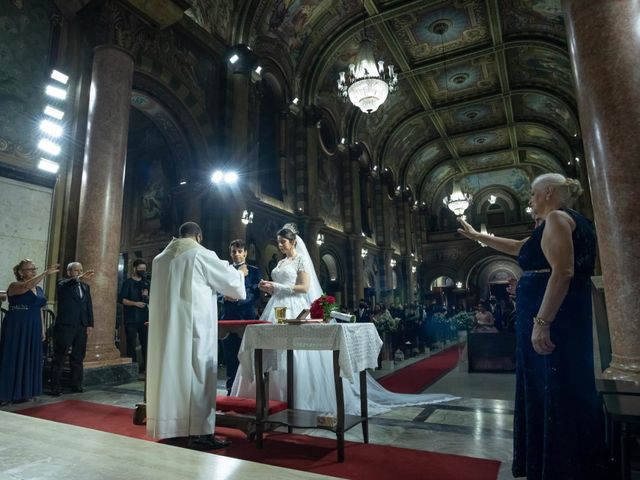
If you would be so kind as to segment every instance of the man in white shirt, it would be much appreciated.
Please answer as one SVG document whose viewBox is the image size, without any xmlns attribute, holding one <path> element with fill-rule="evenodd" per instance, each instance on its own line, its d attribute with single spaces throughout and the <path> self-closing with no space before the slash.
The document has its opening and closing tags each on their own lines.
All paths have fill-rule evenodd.
<svg viewBox="0 0 640 480">
<path fill-rule="evenodd" d="M 244 274 L 217 257 L 216 253 L 201 246 L 202 232 L 197 223 L 187 222 L 180 227 L 180 238 L 172 240 L 162 253 L 153 260 L 151 290 L 149 335 L 147 381 L 147 434 L 158 439 L 189 436 L 189 445 L 196 448 L 213 449 L 227 446 L 229 442 L 218 441 L 212 436 L 215 426 L 215 404 L 217 380 L 217 309 L 216 292 L 235 298 L 245 299 Z"/>
</svg>

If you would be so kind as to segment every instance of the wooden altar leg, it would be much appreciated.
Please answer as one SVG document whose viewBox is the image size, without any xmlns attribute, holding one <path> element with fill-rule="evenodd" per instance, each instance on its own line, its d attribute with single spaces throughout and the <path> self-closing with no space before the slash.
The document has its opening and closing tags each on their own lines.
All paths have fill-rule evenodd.
<svg viewBox="0 0 640 480">
<path fill-rule="evenodd" d="M 363 437 L 364 443 L 369 443 L 368 424 L 368 410 L 367 387 L 367 383 L 366 370 L 362 370 L 359 375 L 360 381 L 360 389 L 361 411 L 361 416 L 364 417 L 362 424 Z"/>
<path fill-rule="evenodd" d="M 295 409 L 294 402 L 294 350 L 287 350 L 287 399 L 288 409 Z M 293 428 L 291 426 L 287 426 L 288 432 L 290 435 L 293 431 Z"/>
<path fill-rule="evenodd" d="M 265 392 L 265 385 L 263 369 L 263 360 L 262 349 L 256 349 L 254 354 L 255 356 L 255 367 L 256 389 L 256 411 L 257 415 L 256 422 L 256 447 L 260 450 L 263 446 L 264 416 L 265 408 L 268 413 L 268 390 Z"/>
<path fill-rule="evenodd" d="M 339 350 L 334 350 L 333 355 L 334 381 L 336 393 L 337 417 L 336 433 L 338 446 L 338 462 L 344 462 L 344 435 L 345 419 L 344 398 L 342 378 L 340 377 L 339 354 Z"/>
</svg>

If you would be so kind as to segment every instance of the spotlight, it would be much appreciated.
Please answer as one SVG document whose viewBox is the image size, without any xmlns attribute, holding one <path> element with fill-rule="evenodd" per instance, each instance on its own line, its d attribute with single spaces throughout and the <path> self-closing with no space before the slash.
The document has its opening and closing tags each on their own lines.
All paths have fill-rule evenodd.
<svg viewBox="0 0 640 480">
<path fill-rule="evenodd" d="M 41 139 L 38 144 L 38 148 L 41 150 L 45 151 L 55 156 L 56 156 L 60 153 L 61 149 L 61 147 L 57 144 L 47 139 Z"/>
<path fill-rule="evenodd" d="M 48 120 L 42 120 L 40 124 L 40 130 L 45 133 L 53 137 L 58 137 L 62 136 L 63 132 L 62 126 Z"/>
<path fill-rule="evenodd" d="M 215 184 L 219 184 L 224 178 L 224 174 L 221 170 L 217 170 L 212 174 L 211 179 L 211 181 Z"/>
<path fill-rule="evenodd" d="M 43 158 L 41 158 L 39 164 L 38 163 L 38 168 L 44 171 L 51 173 L 57 173 L 59 169 L 59 164 L 50 160 Z"/>
<path fill-rule="evenodd" d="M 66 91 L 63 89 L 51 85 L 47 85 L 45 92 L 46 94 L 50 96 L 58 99 L 63 100 L 66 98 Z"/>
<path fill-rule="evenodd" d="M 64 112 L 49 105 L 47 105 L 44 110 L 44 114 L 53 118 L 60 120 L 64 117 Z"/>
<path fill-rule="evenodd" d="M 59 82 L 65 85 L 67 84 L 69 77 L 68 75 L 62 73 L 57 70 L 54 69 L 51 74 L 51 78 L 54 80 Z"/>
<path fill-rule="evenodd" d="M 230 171 L 232 172 L 228 172 L 224 173 L 224 179 L 225 183 L 230 184 L 236 183 L 238 179 L 238 176 L 236 172 Z"/>
<path fill-rule="evenodd" d="M 239 59 L 239 56 L 237 54 L 233 54 L 229 59 L 229 61 L 231 64 L 235 64 Z"/>
</svg>

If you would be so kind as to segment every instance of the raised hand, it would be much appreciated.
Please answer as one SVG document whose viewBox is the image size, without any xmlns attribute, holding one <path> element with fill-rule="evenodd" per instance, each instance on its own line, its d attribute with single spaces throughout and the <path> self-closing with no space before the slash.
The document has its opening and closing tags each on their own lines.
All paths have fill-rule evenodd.
<svg viewBox="0 0 640 480">
<path fill-rule="evenodd" d="M 44 275 L 48 275 L 56 273 L 60 271 L 59 264 L 55 264 L 50 266 L 45 270 Z"/>
<path fill-rule="evenodd" d="M 88 270 L 83 273 L 83 274 L 79 276 L 79 280 L 80 279 L 88 280 L 95 275 L 95 271 L 93 270 Z"/>
<path fill-rule="evenodd" d="M 471 225 L 467 222 L 461 217 L 456 220 L 461 224 L 463 228 L 460 228 L 456 231 L 462 235 L 470 239 L 475 240 L 479 237 L 480 233 Z"/>
</svg>

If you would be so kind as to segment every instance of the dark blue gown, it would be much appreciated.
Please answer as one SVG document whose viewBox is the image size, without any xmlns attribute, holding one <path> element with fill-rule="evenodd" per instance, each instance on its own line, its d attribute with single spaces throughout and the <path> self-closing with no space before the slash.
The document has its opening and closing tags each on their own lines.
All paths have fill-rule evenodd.
<svg viewBox="0 0 640 480">
<path fill-rule="evenodd" d="M 9 310 L 3 321 L 0 342 L 0 402 L 27 400 L 42 394 L 42 379 L 43 355 L 41 310 L 47 302 L 42 288 L 36 286 L 37 294 L 30 291 L 20 295 L 9 296 Z"/>
<path fill-rule="evenodd" d="M 517 286 L 517 346 L 516 391 L 514 425 L 514 452 L 512 472 L 515 477 L 525 476 L 529 479 L 561 480 L 595 478 L 601 474 L 603 448 L 604 444 L 602 410 L 596 391 L 594 377 L 591 298 L 590 278 L 594 269 L 596 249 L 595 234 L 591 222 L 577 212 L 566 209 L 577 225 L 572 236 L 574 252 L 574 274 L 567 294 L 551 326 L 551 339 L 556 347 L 551 355 L 541 356 L 534 351 L 531 343 L 532 319 L 537 315 L 550 276 L 550 272 L 530 272 L 534 270 L 551 269 L 540 246 L 545 223 L 534 230 L 531 236 L 521 249 L 518 260 L 524 272 Z"/>
</svg>

